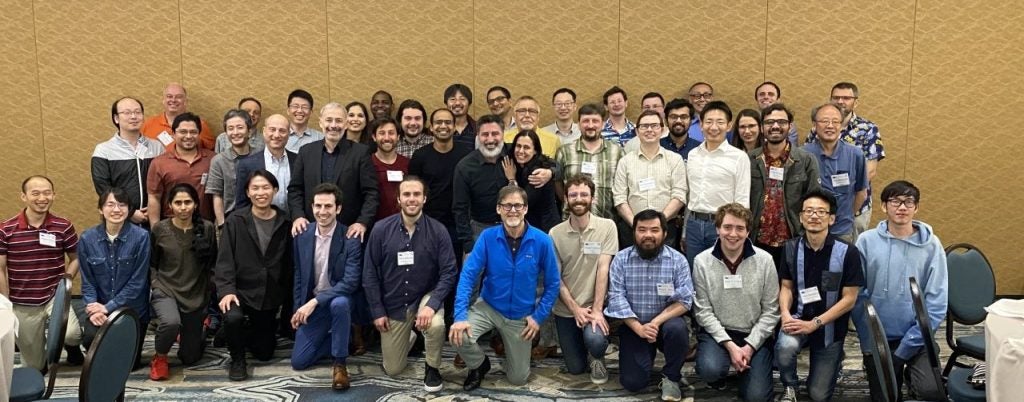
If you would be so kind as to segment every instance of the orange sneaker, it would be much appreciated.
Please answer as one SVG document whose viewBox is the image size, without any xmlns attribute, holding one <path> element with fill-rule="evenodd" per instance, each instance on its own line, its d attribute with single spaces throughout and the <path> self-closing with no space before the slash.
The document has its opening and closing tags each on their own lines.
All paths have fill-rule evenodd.
<svg viewBox="0 0 1024 402">
<path fill-rule="evenodd" d="M 151 366 L 149 378 L 154 381 L 158 381 L 167 380 L 169 377 L 169 371 L 167 357 L 168 356 L 154 355 L 151 362 Z"/>
</svg>

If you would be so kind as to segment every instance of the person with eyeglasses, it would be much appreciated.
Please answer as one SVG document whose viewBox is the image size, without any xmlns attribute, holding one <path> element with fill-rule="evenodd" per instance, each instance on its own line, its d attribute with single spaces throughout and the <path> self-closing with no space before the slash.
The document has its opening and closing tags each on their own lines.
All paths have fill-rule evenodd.
<svg viewBox="0 0 1024 402">
<path fill-rule="evenodd" d="M 555 121 L 550 125 L 543 127 L 543 130 L 554 133 L 563 145 L 571 143 L 581 136 L 580 126 L 573 119 L 577 109 L 576 102 L 577 99 L 576 94 L 572 89 L 563 87 L 558 89 L 553 93 L 552 100 L 552 104 L 556 117 Z"/>
<path fill-rule="evenodd" d="M 540 333 L 540 326 L 548 317 L 559 294 L 560 278 L 557 256 L 551 238 L 546 234 L 526 223 L 525 216 L 528 212 L 526 193 L 521 187 L 506 186 L 499 191 L 495 208 L 501 219 L 501 224 L 483 230 L 464 264 L 457 286 L 455 308 L 455 322 L 449 330 L 449 339 L 470 369 L 463 386 L 465 392 L 477 389 L 492 366 L 477 341 L 482 335 L 493 329 L 500 332 L 505 351 L 505 360 L 502 366 L 509 382 L 518 386 L 526 383 L 530 374 L 531 342 Z M 479 276 L 482 284 L 479 298 L 470 306 L 470 300 Z"/>
<path fill-rule="evenodd" d="M 557 135 L 549 131 L 538 126 L 541 110 L 538 102 L 532 96 L 522 96 L 516 100 L 515 105 L 513 109 L 516 125 L 507 129 L 504 134 L 504 139 L 505 143 L 511 145 L 516 136 L 521 132 L 526 130 L 530 130 L 535 132 L 539 138 L 544 155 L 553 159 L 558 148 L 562 144 Z"/>
<path fill-rule="evenodd" d="M 175 142 L 174 131 L 171 124 L 179 115 L 188 112 L 188 96 L 184 87 L 177 83 L 169 83 L 164 90 L 162 97 L 163 113 L 147 118 L 142 125 L 141 130 L 142 134 L 148 138 L 159 141 L 169 152 L 171 145 Z M 215 138 L 207 123 L 202 119 L 200 123 L 199 146 L 212 151 L 215 147 Z"/>
<path fill-rule="evenodd" d="M 517 122 L 514 115 L 510 113 L 511 109 L 511 94 L 509 90 L 502 86 L 494 86 L 487 91 L 486 100 L 489 111 L 493 114 L 501 117 L 502 124 L 508 131 L 517 126 Z"/>
<path fill-rule="evenodd" d="M 688 91 L 688 96 L 695 109 L 695 113 L 693 117 L 693 121 L 689 127 L 688 133 L 690 137 L 698 141 L 703 141 L 704 139 L 701 117 L 704 109 L 710 102 L 714 101 L 714 91 L 711 85 L 705 82 L 699 82 L 692 84 Z"/>
<path fill-rule="evenodd" d="M 166 152 L 164 146 L 157 142 L 142 135 L 141 131 L 144 115 L 144 109 L 141 101 L 131 97 L 122 97 L 113 103 L 111 109 L 111 120 L 116 130 L 110 139 L 96 145 L 91 158 L 91 173 L 93 185 L 98 196 L 112 188 L 121 188 L 128 194 L 130 211 L 129 220 L 136 224 L 148 226 L 147 208 L 149 199 L 146 194 L 146 180 L 149 168 L 154 158 Z"/>
<path fill-rule="evenodd" d="M 628 106 L 628 98 L 626 92 L 618 86 L 613 86 L 604 93 L 602 98 L 604 106 L 608 114 L 608 118 L 605 122 L 602 130 L 602 134 L 605 139 L 615 142 L 620 146 L 624 146 L 631 139 L 637 136 L 638 132 L 635 124 L 627 118 L 626 113 Z"/>
<path fill-rule="evenodd" d="M 867 197 L 868 179 L 863 152 L 857 147 L 841 140 L 840 133 L 842 126 L 842 109 L 834 104 L 826 103 L 814 108 L 811 113 L 814 127 L 818 134 L 818 140 L 805 144 L 803 149 L 816 158 L 818 163 L 821 187 L 835 195 L 839 207 L 836 216 L 836 223 L 829 229 L 831 233 L 849 242 L 855 241 L 854 217 Z"/>
<path fill-rule="evenodd" d="M 298 153 L 302 146 L 324 139 L 324 134 L 320 131 L 308 126 L 314 104 L 314 99 L 310 93 L 302 89 L 296 89 L 289 94 L 287 100 L 287 114 L 290 120 L 290 130 L 286 146 L 286 149 L 291 152 Z"/>
<path fill-rule="evenodd" d="M 215 220 L 212 204 L 212 195 L 205 193 L 208 174 L 214 154 L 212 150 L 198 146 L 202 122 L 199 116 L 186 112 L 175 117 L 172 126 L 174 141 L 167 152 L 154 158 L 147 173 L 146 185 L 148 196 L 148 205 L 153 207 L 147 209 L 150 227 L 155 226 L 160 220 L 174 216 L 170 205 L 162 202 L 167 190 L 179 183 L 187 183 L 197 190 L 202 198 L 200 205 L 200 214 L 202 218 L 211 221 Z"/>
<path fill-rule="evenodd" d="M 798 393 L 797 358 L 802 349 L 810 348 L 810 367 L 806 382 L 807 393 L 814 402 L 831 400 L 843 359 L 844 340 L 847 333 L 850 313 L 855 304 L 859 290 L 864 284 L 864 276 L 861 264 L 861 254 L 855 246 L 828 234 L 829 226 L 835 221 L 836 201 L 832 195 L 820 189 L 812 189 L 801 198 L 799 217 L 804 234 L 785 241 L 783 264 L 779 272 L 781 283 L 779 298 L 782 328 L 778 331 L 775 352 L 781 380 L 784 390 L 778 402 L 796 402 Z"/>
<path fill-rule="evenodd" d="M 854 312 L 854 322 L 858 329 L 868 328 L 864 302 L 869 299 L 876 309 L 890 347 L 898 390 L 907 379 L 910 399 L 938 401 L 945 399 L 944 384 L 936 383 L 924 344 L 934 340 L 922 338 L 922 331 L 919 327 L 907 278 L 916 278 L 921 289 L 924 305 L 934 334 L 946 316 L 948 304 L 948 272 L 946 255 L 942 243 L 930 225 L 914 218 L 920 209 L 921 195 L 920 189 L 908 181 L 896 180 L 882 190 L 880 200 L 887 216 L 874 228 L 866 231 L 859 236 L 856 243 L 863 256 L 866 285 L 861 291 Z M 871 337 L 867 330 L 858 331 L 873 400 L 882 400 L 881 385 L 877 383 L 870 353 Z"/>
<path fill-rule="evenodd" d="M 763 112 L 767 108 L 773 104 L 781 102 L 781 88 L 775 83 L 771 81 L 766 81 L 755 87 L 754 98 L 758 105 L 757 109 Z M 789 143 L 795 146 L 800 145 L 799 141 L 798 128 L 796 122 L 791 122 L 788 134 Z"/>
</svg>

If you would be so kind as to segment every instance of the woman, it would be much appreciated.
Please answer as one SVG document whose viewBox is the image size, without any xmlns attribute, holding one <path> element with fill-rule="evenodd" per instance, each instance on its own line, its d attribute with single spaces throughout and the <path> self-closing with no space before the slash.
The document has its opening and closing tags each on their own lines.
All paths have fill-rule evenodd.
<svg viewBox="0 0 1024 402">
<path fill-rule="evenodd" d="M 344 137 L 354 142 L 368 145 L 373 144 L 372 133 L 367 130 L 369 112 L 366 106 L 358 101 L 345 105 L 347 116 L 346 120 L 347 126 Z"/>
<path fill-rule="evenodd" d="M 205 338 L 203 324 L 209 299 L 209 275 L 216 258 L 216 230 L 214 224 L 201 218 L 199 214 L 200 196 L 190 184 L 180 183 L 170 189 L 166 198 L 173 213 L 172 217 L 158 222 L 152 229 L 151 277 L 152 281 L 152 308 L 158 323 L 155 335 L 155 354 L 151 364 L 150 379 L 156 381 L 165 380 L 169 377 L 167 356 L 177 337 L 179 342 L 178 356 L 184 365 L 194 364 L 202 357 Z"/>
<path fill-rule="evenodd" d="M 737 114 L 734 126 L 737 135 L 733 135 L 730 144 L 743 151 L 749 153 L 755 149 L 762 146 L 763 138 L 760 127 L 761 117 L 758 111 L 751 109 L 744 109 Z"/>
<path fill-rule="evenodd" d="M 223 224 L 227 214 L 233 210 L 235 205 L 236 163 L 239 158 L 247 155 L 252 151 L 249 139 L 253 125 L 250 115 L 245 110 L 233 109 L 227 112 L 224 117 L 224 124 L 225 132 L 231 147 L 214 156 L 211 162 L 205 191 L 209 194 L 213 194 L 213 207 L 215 218 L 215 223 L 219 226 Z"/>
<path fill-rule="evenodd" d="M 511 155 L 506 155 L 502 162 L 506 178 L 513 184 L 522 187 L 527 193 L 528 212 L 526 218 L 529 224 L 547 233 L 550 229 L 561 221 L 557 203 L 556 195 L 559 190 L 555 185 L 561 181 L 554 178 L 540 188 L 529 185 L 528 178 L 536 169 L 543 168 L 550 169 L 554 167 L 554 161 L 544 155 L 538 134 L 532 130 L 522 130 L 514 138 L 512 147 L 509 151 Z"/>
<path fill-rule="evenodd" d="M 150 262 L 150 235 L 146 230 L 128 221 L 130 197 L 122 188 L 113 187 L 100 194 L 97 206 L 103 222 L 87 230 L 82 234 L 77 251 L 82 275 L 81 292 L 88 320 L 81 320 L 84 331 L 83 344 L 89 347 L 99 328 L 106 322 L 108 315 L 122 307 L 132 308 L 138 315 L 140 322 L 140 341 L 136 353 L 136 367 L 140 363 L 142 339 L 149 321 L 149 292 L 148 269 Z"/>
</svg>

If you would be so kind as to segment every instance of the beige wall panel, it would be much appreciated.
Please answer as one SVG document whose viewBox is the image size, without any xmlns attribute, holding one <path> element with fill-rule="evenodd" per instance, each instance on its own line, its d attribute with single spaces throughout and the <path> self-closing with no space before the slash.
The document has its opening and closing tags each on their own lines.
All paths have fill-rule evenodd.
<svg viewBox="0 0 1024 402">
<path fill-rule="evenodd" d="M 475 10 L 474 30 L 475 48 L 475 88 L 481 100 L 474 103 L 474 115 L 486 113 L 485 91 L 491 86 L 500 85 L 507 87 L 515 98 L 529 94 L 539 100 L 542 111 L 540 121 L 543 126 L 554 120 L 551 98 L 553 91 L 561 87 L 572 87 L 578 94 L 578 103 L 599 101 L 602 93 L 616 83 L 619 14 L 618 1 L 606 0 L 579 2 L 562 2 L 538 0 L 515 1 L 479 0 L 474 2 Z"/>
<path fill-rule="evenodd" d="M 309 0 L 282 2 L 260 1 L 217 1 L 181 0 L 181 32 L 183 81 L 189 90 L 190 108 L 208 120 L 215 134 L 222 132 L 222 118 L 227 109 L 237 106 L 238 99 L 252 95 L 263 102 L 263 119 L 273 114 L 287 112 L 287 95 L 298 87 L 310 92 L 314 98 L 314 112 L 309 123 L 312 127 L 319 128 L 317 121 L 319 107 L 329 98 L 328 75 L 327 34 L 325 2 L 321 0 Z"/>
<path fill-rule="evenodd" d="M 649 91 L 658 91 L 668 100 L 686 95 L 689 87 L 696 82 L 708 82 L 713 86 L 716 99 L 726 101 L 735 112 L 752 104 L 750 82 L 759 81 L 764 77 L 765 0 L 747 0 L 732 2 L 709 1 L 665 2 L 626 1 L 622 2 L 619 81 L 631 96 L 628 114 L 633 120 L 639 114 L 643 94 Z"/>
<path fill-rule="evenodd" d="M 61 197 L 57 209 L 71 218 L 81 230 L 96 223 L 96 196 L 91 180 L 89 162 L 95 144 L 108 139 L 114 131 L 109 114 L 110 104 L 119 97 L 129 95 L 140 97 L 151 114 L 159 111 L 162 82 L 180 79 L 177 6 L 174 2 L 134 2 L 102 1 L 98 2 L 37 2 L 35 6 L 40 92 L 44 101 L 42 122 L 52 122 L 43 127 L 48 174 L 56 181 Z"/>
<path fill-rule="evenodd" d="M 1023 219 L 1013 211 L 1024 199 L 1024 183 L 1019 175 L 1024 168 L 1020 152 L 1024 147 L 1024 138 L 1013 121 L 1024 101 L 1024 78 L 1019 70 L 1024 60 L 1020 45 L 1024 40 L 1024 18 L 1017 4 L 993 2 L 979 8 L 976 4 L 953 1 L 928 0 L 919 2 L 909 123 L 910 135 L 908 144 L 907 177 L 922 189 L 924 202 L 920 215 L 934 227 L 945 245 L 962 242 L 972 243 L 984 251 L 996 269 L 998 294 L 1024 294 L 1024 271 L 1020 266 L 1020 247 L 1024 244 Z"/>
<path fill-rule="evenodd" d="M 356 100 L 369 106 L 371 95 L 381 88 L 391 92 L 396 106 L 404 99 L 418 99 L 429 111 L 443 106 L 443 90 L 451 83 L 459 82 L 470 86 L 474 91 L 474 101 L 483 105 L 485 96 L 473 88 L 473 6 L 471 0 L 448 1 L 438 0 L 412 2 L 399 0 L 371 1 L 347 0 L 328 4 L 331 92 L 335 100 L 344 104 Z"/>
<path fill-rule="evenodd" d="M 27 176 L 46 173 L 40 112 L 39 84 L 37 71 L 32 2 L 28 0 L 2 0 L 0 4 L 0 37 L 4 38 L 0 43 L 0 72 L 0 122 L 4 123 L 0 134 L 0 147 L 6 156 L 5 171 L 0 183 L 0 219 L 5 219 L 17 213 L 23 206 L 19 198 L 21 181 Z"/>
</svg>

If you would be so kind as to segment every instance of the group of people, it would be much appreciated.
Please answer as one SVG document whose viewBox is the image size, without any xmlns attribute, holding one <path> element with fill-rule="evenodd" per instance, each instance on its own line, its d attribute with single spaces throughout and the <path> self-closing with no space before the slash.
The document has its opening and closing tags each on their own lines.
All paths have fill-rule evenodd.
<svg viewBox="0 0 1024 402">
<path fill-rule="evenodd" d="M 607 90 L 601 104 L 576 105 L 576 92 L 562 87 L 551 95 L 556 121 L 540 128 L 540 101 L 496 85 L 486 92 L 490 114 L 475 119 L 467 114 L 474 98 L 470 87 L 455 83 L 444 90 L 445 107 L 428 113 L 418 100 L 404 100 L 393 113 L 391 94 L 379 90 L 366 105 L 329 103 L 319 108 L 319 130 L 310 127 L 314 98 L 301 88 L 287 95 L 287 115 L 269 115 L 258 128 L 263 104 L 247 97 L 223 117 L 224 132 L 214 138 L 206 121 L 188 111 L 185 88 L 171 83 L 164 91 L 162 113 L 145 118 L 142 102 L 128 96 L 114 101 L 110 113 L 116 133 L 94 149 L 92 171 L 102 223 L 77 236 L 71 222 L 50 213 L 55 185 L 45 176 L 31 176 L 21 185 L 25 210 L 0 225 L 0 293 L 10 298 L 21 323 L 18 340 L 24 364 L 43 370 L 42 334 L 56 283 L 82 272 L 83 319 L 71 315 L 66 341 L 70 359 L 114 310 L 125 306 L 157 324 L 150 379 L 169 378 L 168 353 L 177 341 L 180 361 L 187 366 L 201 359 L 208 332 L 218 329 L 230 353 L 229 379 L 247 379 L 247 352 L 260 361 L 273 358 L 278 333 L 295 337 L 290 364 L 299 371 L 330 358 L 334 390 L 350 388 L 346 357 L 365 350 L 366 327 L 379 331 L 383 370 L 393 377 L 407 369 L 409 352 L 421 337 L 425 354 L 424 388 L 431 393 L 443 389 L 441 352 L 446 340 L 459 352 L 454 365 L 468 368 L 463 389 L 477 389 L 492 365 L 480 341 L 489 338 L 509 382 L 519 386 L 529 380 L 531 358 L 560 347 L 567 371 L 600 384 L 610 379 L 605 359 L 611 339 L 619 343 L 619 381 L 626 390 L 640 392 L 649 387 L 657 350 L 666 356 L 659 385 L 663 401 L 683 398 L 682 365 L 692 356 L 699 376 L 712 388 L 723 389 L 730 370 L 738 373 L 740 398 L 760 402 L 773 396 L 772 367 L 779 369 L 785 402 L 797 399 L 796 356 L 809 347 L 811 368 L 806 387 L 811 400 L 829 400 L 839 374 L 848 322 L 862 329 L 864 299 L 878 308 L 901 380 L 906 369 L 913 395 L 929 399 L 942 384 L 929 384 L 921 334 L 915 322 L 906 277 L 920 281 L 932 324 L 941 322 L 946 310 L 946 266 L 941 244 L 929 225 L 914 219 L 922 195 L 912 183 L 897 180 L 884 188 L 879 199 L 887 218 L 870 230 L 871 181 L 884 154 L 877 126 L 855 113 L 860 90 L 851 83 L 836 83 L 827 102 L 812 110 L 812 128 L 802 141 L 777 85 L 766 81 L 754 90 L 755 107 L 734 115 L 728 104 L 715 100 L 711 85 L 701 82 L 690 86 L 687 100 L 646 93 L 636 121 L 626 118 L 627 93 L 618 86 Z M 863 353 L 871 353 L 866 331 L 859 331 Z"/>
</svg>

